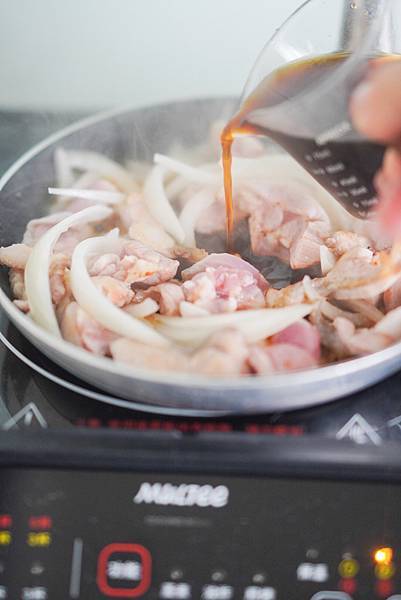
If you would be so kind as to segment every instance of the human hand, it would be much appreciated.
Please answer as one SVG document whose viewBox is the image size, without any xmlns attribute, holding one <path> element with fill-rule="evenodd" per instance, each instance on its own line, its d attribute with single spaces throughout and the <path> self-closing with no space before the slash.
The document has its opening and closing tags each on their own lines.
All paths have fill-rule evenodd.
<svg viewBox="0 0 401 600">
<path fill-rule="evenodd" d="M 379 216 L 388 232 L 400 237 L 401 231 L 401 61 L 397 60 L 388 64 L 374 67 L 366 78 L 356 89 L 353 95 L 350 106 L 351 116 L 355 126 L 360 132 L 374 141 L 382 143 L 387 146 L 382 168 L 376 176 L 375 183 L 380 202 Z"/>
</svg>

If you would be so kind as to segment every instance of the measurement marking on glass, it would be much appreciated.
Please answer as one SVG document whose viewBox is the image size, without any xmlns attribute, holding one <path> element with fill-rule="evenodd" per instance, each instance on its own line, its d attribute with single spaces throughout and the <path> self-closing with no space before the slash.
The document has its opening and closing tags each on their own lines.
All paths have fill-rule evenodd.
<svg viewBox="0 0 401 600">
<path fill-rule="evenodd" d="M 83 540 L 79 538 L 75 538 L 73 543 L 72 560 L 71 572 L 70 583 L 70 597 L 74 599 L 79 599 L 80 591 L 82 564 L 83 544 Z"/>
</svg>

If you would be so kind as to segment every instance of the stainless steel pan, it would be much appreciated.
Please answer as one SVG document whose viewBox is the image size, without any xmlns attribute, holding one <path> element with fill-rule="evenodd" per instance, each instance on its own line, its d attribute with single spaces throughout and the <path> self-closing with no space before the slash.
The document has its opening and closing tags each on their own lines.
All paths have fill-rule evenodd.
<svg viewBox="0 0 401 600">
<path fill-rule="evenodd" d="M 250 413 L 292 410 L 333 400 L 369 386 L 401 368 L 401 343 L 396 344 L 376 354 L 313 370 L 256 378 L 219 379 L 141 370 L 96 357 L 68 343 L 53 338 L 20 312 L 11 301 L 7 272 L 4 268 L 0 273 L 0 305 L 20 331 L 38 348 L 52 360 L 82 379 L 116 396 L 133 401 L 137 400 L 162 407 L 203 412 Z M 222 101 L 205 100 L 183 102 L 131 111 L 125 111 L 91 118 L 50 137 L 27 153 L 10 168 L 0 181 L 0 245 L 4 246 L 21 240 L 27 221 L 46 213 L 47 187 L 54 182 L 53 156 L 56 146 L 97 150 L 117 160 L 127 158 L 151 160 L 153 153 L 167 151 L 172 142 L 178 141 L 189 147 L 202 142 L 211 121 L 222 114 L 227 105 Z"/>
</svg>

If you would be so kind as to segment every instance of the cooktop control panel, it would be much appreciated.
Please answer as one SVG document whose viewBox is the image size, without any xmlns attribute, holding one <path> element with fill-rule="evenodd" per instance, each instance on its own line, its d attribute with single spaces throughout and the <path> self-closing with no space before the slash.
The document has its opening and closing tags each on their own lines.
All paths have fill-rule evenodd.
<svg viewBox="0 0 401 600">
<path fill-rule="evenodd" d="M 1 469 L 2 483 L 0 513 L 0 599 L 43 600 L 65 599 L 144 598 L 152 600 L 359 600 L 382 599 L 401 600 L 401 486 L 389 484 L 282 479 L 178 475 L 60 470 Z"/>
</svg>

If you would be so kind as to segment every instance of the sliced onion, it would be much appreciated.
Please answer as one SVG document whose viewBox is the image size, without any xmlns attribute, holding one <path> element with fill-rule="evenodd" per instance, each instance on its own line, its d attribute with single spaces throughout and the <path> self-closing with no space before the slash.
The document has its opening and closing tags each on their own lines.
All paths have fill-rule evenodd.
<svg viewBox="0 0 401 600">
<path fill-rule="evenodd" d="M 366 300 L 347 300 L 342 303 L 348 308 L 356 313 L 365 317 L 374 323 L 377 323 L 383 319 L 384 315 L 376 306 L 370 302 Z"/>
<path fill-rule="evenodd" d="M 93 318 L 107 329 L 120 335 L 149 345 L 161 347 L 168 345 L 167 340 L 149 325 L 112 304 L 94 284 L 87 270 L 87 261 L 91 254 L 120 253 L 122 246 L 122 241 L 104 236 L 84 240 L 75 248 L 72 258 L 70 279 L 72 292 L 79 305 Z"/>
<path fill-rule="evenodd" d="M 125 194 L 117 192 L 98 190 L 71 188 L 56 188 L 50 187 L 47 192 L 51 195 L 55 195 L 70 198 L 79 198 L 94 201 L 103 204 L 119 204 L 126 198 Z"/>
<path fill-rule="evenodd" d="M 33 248 L 26 265 L 25 274 L 25 285 L 32 318 L 36 323 L 48 331 L 61 338 L 61 336 L 52 301 L 49 278 L 49 271 L 53 249 L 61 235 L 73 226 L 89 222 L 99 221 L 108 218 L 112 213 L 110 208 L 99 206 L 92 206 L 67 217 L 48 230 L 37 242 Z"/>
<path fill-rule="evenodd" d="M 320 259 L 322 275 L 324 276 L 332 270 L 336 263 L 336 258 L 333 252 L 325 245 L 321 245 L 319 249 L 320 251 Z"/>
<path fill-rule="evenodd" d="M 211 173 L 201 168 L 188 165 L 177 160 L 161 154 L 154 154 L 154 162 L 168 170 L 183 176 L 187 181 L 204 184 L 211 184 L 213 185 L 221 183 L 221 175 Z"/>
<path fill-rule="evenodd" d="M 208 163 L 198 167 L 189 167 L 190 171 L 187 170 L 187 166 L 183 164 L 186 168 L 182 170 L 184 174 L 179 174 L 175 172 L 175 176 L 165 186 L 167 196 L 172 199 L 180 195 L 189 185 L 196 186 L 200 185 L 215 188 L 220 188 L 222 184 L 222 176 L 220 172 L 220 167 L 218 163 Z M 209 181 L 198 181 L 199 178 L 204 179 L 205 174 L 212 176 Z M 198 175 L 193 173 L 192 169 L 197 169 Z M 182 165 L 181 163 L 177 164 Z"/>
<path fill-rule="evenodd" d="M 137 304 L 131 304 L 125 307 L 124 311 L 136 318 L 145 318 L 157 313 L 159 309 L 159 305 L 156 301 L 151 298 L 147 298 L 141 302 Z"/>
<path fill-rule="evenodd" d="M 79 177 L 74 180 L 72 184 L 65 184 L 70 186 L 65 189 L 89 189 L 93 184 L 99 180 L 99 175 L 95 173 L 91 172 L 83 172 Z M 56 208 L 64 206 L 65 203 L 69 201 L 70 197 L 68 196 L 58 196 L 56 203 Z M 63 184 L 57 183 L 61 186 Z"/>
<path fill-rule="evenodd" d="M 120 229 L 117 227 L 116 227 L 112 229 L 105 234 L 105 237 L 116 239 L 118 239 L 120 236 Z"/>
<path fill-rule="evenodd" d="M 164 189 L 164 180 L 165 170 L 159 166 L 155 166 L 146 179 L 143 190 L 143 195 L 147 209 L 154 219 L 181 245 L 185 238 L 185 234 L 178 218 L 170 204 Z"/>
<path fill-rule="evenodd" d="M 71 187 L 75 189 L 89 189 L 93 184 L 99 180 L 99 176 L 97 173 L 86 171 L 81 174 L 74 182 Z"/>
<path fill-rule="evenodd" d="M 322 314 L 329 320 L 334 322 L 337 318 L 341 318 L 346 319 L 352 322 L 356 328 L 366 327 L 368 319 L 366 319 L 363 315 L 356 313 L 345 311 L 327 301 L 323 301 L 319 304 L 319 308 Z"/>
<path fill-rule="evenodd" d="M 319 293 L 315 288 L 313 284 L 313 281 L 309 275 L 305 275 L 302 281 L 302 284 L 304 289 L 305 297 L 312 302 L 317 302 L 321 297 Z"/>
<path fill-rule="evenodd" d="M 401 339 L 401 306 L 387 313 L 380 322 L 375 325 L 374 330 L 375 332 L 380 333 L 386 335 L 395 340 Z"/>
<path fill-rule="evenodd" d="M 178 317 L 156 316 L 155 319 L 159 330 L 169 338 L 179 343 L 191 345 L 196 345 L 203 342 L 214 333 L 228 327 L 232 327 L 242 332 L 248 342 L 257 342 L 275 334 L 314 311 L 314 305 L 299 304 L 290 307 L 241 311 L 216 315 L 192 317 Z"/>
<path fill-rule="evenodd" d="M 215 201 L 214 192 L 210 189 L 203 189 L 194 195 L 185 205 L 180 214 L 179 220 L 185 233 L 184 244 L 189 247 L 196 247 L 195 232 L 196 224 L 201 214 L 211 206 Z"/>
<path fill-rule="evenodd" d="M 58 186 L 63 187 L 68 187 L 72 185 L 74 180 L 74 176 L 73 171 L 68 158 L 66 151 L 62 148 L 57 148 L 54 153 L 54 164 L 56 181 Z"/>
<path fill-rule="evenodd" d="M 179 306 L 180 310 L 181 317 L 202 317 L 207 316 L 210 314 L 207 310 L 192 303 L 185 301 L 181 301 Z"/>
<path fill-rule="evenodd" d="M 121 190 L 127 193 L 138 190 L 138 187 L 134 179 L 126 169 L 111 159 L 101 154 L 90 151 L 77 151 L 71 150 L 66 152 L 69 163 L 72 168 L 84 171 L 96 172 L 99 176 L 113 180 Z"/>
</svg>

